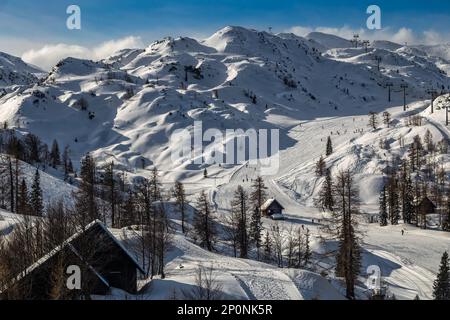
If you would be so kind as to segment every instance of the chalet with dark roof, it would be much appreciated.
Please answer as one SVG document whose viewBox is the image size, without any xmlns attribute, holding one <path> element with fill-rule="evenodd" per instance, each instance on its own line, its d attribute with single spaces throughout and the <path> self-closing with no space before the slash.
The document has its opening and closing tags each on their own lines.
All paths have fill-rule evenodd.
<svg viewBox="0 0 450 320">
<path fill-rule="evenodd" d="M 31 300 L 43 300 L 52 299 L 57 295 L 59 299 L 77 299 L 92 295 L 105 295 L 109 293 L 111 288 L 118 288 L 133 294 L 137 292 L 137 279 L 138 273 L 145 274 L 143 268 L 136 260 L 133 255 L 108 229 L 101 221 L 95 221 L 76 233 L 59 246 L 55 248 L 21 273 L 5 287 L 0 289 L 0 298 L 7 299 L 14 299 L 15 295 L 19 290 L 22 299 Z M 67 271 L 69 266 L 79 266 L 81 273 L 81 288 L 70 290 L 66 284 L 69 275 Z"/>
</svg>

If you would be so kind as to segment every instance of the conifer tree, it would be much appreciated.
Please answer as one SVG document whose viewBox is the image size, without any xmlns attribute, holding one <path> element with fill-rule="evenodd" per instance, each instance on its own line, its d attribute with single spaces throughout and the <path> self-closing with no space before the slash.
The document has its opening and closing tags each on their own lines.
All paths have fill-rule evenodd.
<svg viewBox="0 0 450 320">
<path fill-rule="evenodd" d="M 81 182 L 80 180 L 79 188 L 75 194 L 75 207 L 76 213 L 79 217 L 78 221 L 81 225 L 82 228 L 94 220 L 99 219 L 99 214 L 97 196 L 97 170 L 95 161 L 89 153 L 81 160 L 80 176 Z"/>
<path fill-rule="evenodd" d="M 242 186 L 238 186 L 238 187 L 234 194 L 234 197 L 231 204 L 232 211 L 234 216 L 238 217 L 238 242 L 240 250 L 240 258 L 248 258 L 248 196 Z"/>
<path fill-rule="evenodd" d="M 30 213 L 30 203 L 27 185 L 25 179 L 22 179 L 19 190 L 19 195 L 17 201 L 17 213 L 24 215 L 29 215 Z"/>
<path fill-rule="evenodd" d="M 43 215 L 44 208 L 42 190 L 40 184 L 40 174 L 38 169 L 36 169 L 34 178 L 31 191 L 30 200 L 31 210 L 30 210 L 32 215 L 40 217 Z"/>
<path fill-rule="evenodd" d="M 55 168 L 61 164 L 61 158 L 58 144 L 56 140 L 54 140 L 52 146 L 50 154 L 50 165 L 54 168 Z"/>
<path fill-rule="evenodd" d="M 376 130 L 378 126 L 378 114 L 375 112 L 370 112 L 369 115 L 369 127 L 370 127 L 374 130 Z"/>
<path fill-rule="evenodd" d="M 183 235 L 185 232 L 185 221 L 186 201 L 186 196 L 184 186 L 181 182 L 177 181 L 175 184 L 174 192 L 174 196 L 176 200 L 176 204 L 181 217 L 181 224 Z"/>
<path fill-rule="evenodd" d="M 304 239 L 304 245 L 305 247 L 303 257 L 303 265 L 307 267 L 309 263 L 312 253 L 311 254 L 310 243 L 310 232 L 308 228 L 306 228 L 306 231 Z"/>
<path fill-rule="evenodd" d="M 387 187 L 383 186 L 380 196 L 379 205 L 380 206 L 379 211 L 379 218 L 380 226 L 387 226 L 388 224 L 387 202 L 386 189 L 386 188 Z"/>
<path fill-rule="evenodd" d="M 342 171 L 338 173 L 336 182 L 333 187 L 333 193 L 335 201 L 334 210 L 324 226 L 324 231 L 333 239 L 338 241 L 338 249 L 335 254 L 336 264 L 336 274 L 345 279 L 346 289 L 346 295 L 348 299 L 355 299 L 355 288 L 356 280 L 359 274 L 361 265 L 361 257 L 360 238 L 358 230 L 358 222 L 356 217 L 359 213 L 359 191 L 355 188 L 352 176 L 349 171 Z"/>
<path fill-rule="evenodd" d="M 119 197 L 120 197 L 114 169 L 114 162 L 110 162 L 104 167 L 104 171 L 102 184 L 106 190 L 104 190 L 105 196 L 109 205 L 109 212 L 110 214 L 112 227 L 116 227 L 116 216 L 117 208 L 119 201 Z"/>
<path fill-rule="evenodd" d="M 399 199 L 398 188 L 398 182 L 395 175 L 392 174 L 389 178 L 387 187 L 388 199 L 388 210 L 390 221 L 392 225 L 398 225 L 400 217 Z"/>
<path fill-rule="evenodd" d="M 389 128 L 391 121 L 391 114 L 387 111 L 383 113 L 383 122 L 387 127 L 388 128 Z"/>
<path fill-rule="evenodd" d="M 331 155 L 332 155 L 333 152 L 333 148 L 332 144 L 331 137 L 328 137 L 326 147 L 326 155 L 327 157 Z"/>
<path fill-rule="evenodd" d="M 73 166 L 69 155 L 70 151 L 69 146 L 65 146 L 62 157 L 62 164 L 64 168 L 64 176 L 65 180 L 68 178 L 69 174 L 73 173 Z"/>
<path fill-rule="evenodd" d="M 409 174 L 406 180 L 405 192 L 405 196 L 403 204 L 402 211 L 403 218 L 405 223 L 411 224 L 414 216 L 415 207 L 414 204 L 414 196 L 413 187 L 410 175 Z"/>
<path fill-rule="evenodd" d="M 261 207 L 265 202 L 267 198 L 267 189 L 261 176 L 257 178 L 252 185 L 252 189 L 249 200 L 250 200 L 252 208 L 251 211 L 251 217 L 249 235 L 250 239 L 254 244 L 256 248 L 257 255 L 257 259 L 261 258 L 260 257 L 261 237 L 262 228 L 261 213 Z"/>
<path fill-rule="evenodd" d="M 433 289 L 433 296 L 435 300 L 450 300 L 450 280 L 449 259 L 448 252 L 444 252 L 443 257 L 442 255 L 439 271 L 437 278 L 434 282 Z"/>
<path fill-rule="evenodd" d="M 197 236 L 198 236 L 200 241 L 200 245 L 204 247 L 209 251 L 211 251 L 215 248 L 213 246 L 217 234 L 216 229 L 214 224 L 214 220 L 210 206 L 206 193 L 203 190 L 197 199 L 196 204 L 196 208 L 193 225 Z"/>
<path fill-rule="evenodd" d="M 323 156 L 321 156 L 317 162 L 316 164 L 316 168 L 315 172 L 318 177 L 321 177 L 325 174 L 326 170 L 326 164 L 323 158 Z"/>
<path fill-rule="evenodd" d="M 331 175 L 331 171 L 327 168 L 325 180 L 320 190 L 318 199 L 315 199 L 315 206 L 320 209 L 324 211 L 328 210 L 329 211 L 333 211 L 334 207 L 333 190 L 333 183 Z"/>
<path fill-rule="evenodd" d="M 264 258 L 267 262 L 268 261 L 272 260 L 272 249 L 273 245 L 271 237 L 269 231 L 267 230 L 265 234 L 263 242 L 264 252 Z"/>
</svg>

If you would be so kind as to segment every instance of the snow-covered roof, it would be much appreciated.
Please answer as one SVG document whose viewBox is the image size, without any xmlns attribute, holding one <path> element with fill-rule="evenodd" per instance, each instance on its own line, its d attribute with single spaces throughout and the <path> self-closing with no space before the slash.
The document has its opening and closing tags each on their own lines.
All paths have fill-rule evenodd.
<svg viewBox="0 0 450 320">
<path fill-rule="evenodd" d="M 272 198 L 270 199 L 269 199 L 261 206 L 261 210 L 267 210 L 274 202 L 278 203 L 281 207 L 281 208 L 285 209 L 284 208 L 276 199 Z"/>
<path fill-rule="evenodd" d="M 121 249 L 131 260 L 139 271 L 144 274 L 145 272 L 137 261 L 125 247 L 111 232 L 100 220 L 95 220 L 86 226 L 85 228 L 78 231 L 66 240 L 60 245 L 56 247 L 48 253 L 34 263 L 26 269 L 13 280 L 13 283 L 22 280 L 26 276 L 43 264 L 58 253 L 62 251 L 63 249 L 68 248 L 77 256 L 83 261 L 82 257 L 77 251 L 71 243 L 82 234 L 97 225 L 101 227 L 105 232 Z M 106 279 L 102 276 L 90 265 L 88 265 L 89 268 L 103 283 L 109 287 L 109 284 Z M 8 288 L 4 288 L 2 291 L 0 288 L 0 293 Z"/>
</svg>

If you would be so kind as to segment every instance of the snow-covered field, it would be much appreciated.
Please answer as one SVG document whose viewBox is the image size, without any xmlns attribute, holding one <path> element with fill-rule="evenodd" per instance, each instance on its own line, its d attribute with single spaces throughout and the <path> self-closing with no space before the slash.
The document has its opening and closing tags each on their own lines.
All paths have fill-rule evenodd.
<svg viewBox="0 0 450 320">
<path fill-rule="evenodd" d="M 450 70 L 444 47 L 407 47 L 386 41 L 375 42 L 370 49 L 352 48 L 347 40 L 318 33 L 311 34 L 307 39 L 290 34 L 275 35 L 237 27 L 226 27 L 202 42 L 188 38 L 164 39 L 140 50 L 123 50 L 100 62 L 68 58 L 60 62 L 40 84 L 28 84 L 39 72 L 31 67 L 18 70 L 20 82 L 5 85 L 4 94 L 0 94 L 0 120 L 23 133 L 32 132 L 49 144 L 56 138 L 61 146 L 69 144 L 74 165 L 89 151 L 101 162 L 112 160 L 131 177 L 149 175 L 154 165 L 159 169 L 164 187 L 170 188 L 177 179 L 184 182 L 191 201 L 202 190 L 206 190 L 219 218 L 229 214 L 231 197 L 238 185 L 248 187 L 260 171 L 246 163 L 236 165 L 174 164 L 170 155 L 178 147 L 171 139 L 171 134 L 182 127 L 192 131 L 194 121 L 202 121 L 204 129 L 280 129 L 280 167 L 276 174 L 264 177 L 270 196 L 276 198 L 286 209 L 287 219 L 281 223 L 284 227 L 306 225 L 311 231 L 317 272 L 280 268 L 251 260 L 236 259 L 220 253 L 210 253 L 198 247 L 177 231 L 168 260 L 166 280 L 155 279 L 146 285 L 139 299 L 168 299 L 193 286 L 196 266 L 213 264 L 223 285 L 226 298 L 245 299 L 343 299 L 342 287 L 335 280 L 321 277 L 319 266 L 331 262 L 322 256 L 323 248 L 319 221 L 324 217 L 312 204 L 324 179 L 315 176 L 315 163 L 324 152 L 327 136 L 333 140 L 334 153 L 326 160 L 333 172 L 350 168 L 359 189 L 364 214 L 377 214 L 379 194 L 383 179 L 383 170 L 396 157 L 404 158 L 414 135 L 424 135 L 429 128 L 435 142 L 450 138 L 450 131 L 445 125 L 445 96 L 439 97 L 435 113 L 431 114 L 428 88 L 449 93 L 450 79 L 445 72 Z M 450 234 L 434 230 L 423 230 L 404 225 L 381 228 L 376 224 L 361 223 L 364 231 L 363 264 L 358 292 L 362 298 L 365 290 L 365 269 L 371 265 L 379 265 L 389 290 L 399 299 L 432 299 L 432 285 L 442 253 L 450 248 Z M 63 183 L 57 173 L 42 174 L 45 198 L 69 197 L 74 187 Z M 367 114 L 372 111 L 382 113 L 387 110 L 393 117 L 389 129 L 381 123 L 376 131 L 369 128 Z M 407 126 L 406 119 L 413 115 L 422 115 L 424 123 L 419 127 Z M 2 212 L 0 216 L 1 230 L 6 232 L 11 216 Z M 449 155 L 441 155 L 440 159 L 448 175 L 450 168 Z M 400 85 L 408 85 L 406 100 L 409 109 L 403 112 L 403 92 Z M 386 83 L 393 83 L 392 101 L 388 102 Z M 12 68 L 1 59 L 1 71 Z M 380 71 L 374 57 L 382 57 Z M 31 167 L 25 170 L 27 178 L 34 173 Z M 387 141 L 388 147 L 380 148 L 380 140 Z M 273 222 L 268 220 L 263 222 L 268 229 Z M 203 176 L 203 168 L 208 169 L 208 178 Z"/>
</svg>

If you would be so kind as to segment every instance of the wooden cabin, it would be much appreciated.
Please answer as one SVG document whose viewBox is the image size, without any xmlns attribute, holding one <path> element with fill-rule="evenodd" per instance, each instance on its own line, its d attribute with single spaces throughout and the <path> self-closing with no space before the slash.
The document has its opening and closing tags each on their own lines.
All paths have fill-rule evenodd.
<svg viewBox="0 0 450 320">
<path fill-rule="evenodd" d="M 419 204 L 417 210 L 419 215 L 418 220 L 418 225 L 420 225 L 424 228 L 427 228 L 427 215 L 435 214 L 437 208 L 435 204 L 426 196 L 425 196 Z"/>
<path fill-rule="evenodd" d="M 268 199 L 260 208 L 262 215 L 270 217 L 277 217 L 277 216 L 281 217 L 283 214 L 283 210 L 285 209 L 277 200 L 272 198 L 273 199 Z"/>
<path fill-rule="evenodd" d="M 106 227 L 101 221 L 94 221 L 83 229 L 75 234 L 25 270 L 8 284 L 0 293 L 0 298 L 9 299 L 42 300 L 54 299 L 56 294 L 57 299 L 76 299 L 81 298 L 85 295 L 107 295 L 111 288 L 118 288 L 133 294 L 137 292 L 137 272 L 145 273 L 142 267 L 131 254 Z M 66 285 L 67 280 L 70 275 L 67 271 L 69 266 L 78 266 L 81 271 L 81 289 L 69 290 Z M 59 292 L 54 292 L 56 287 Z"/>
</svg>

